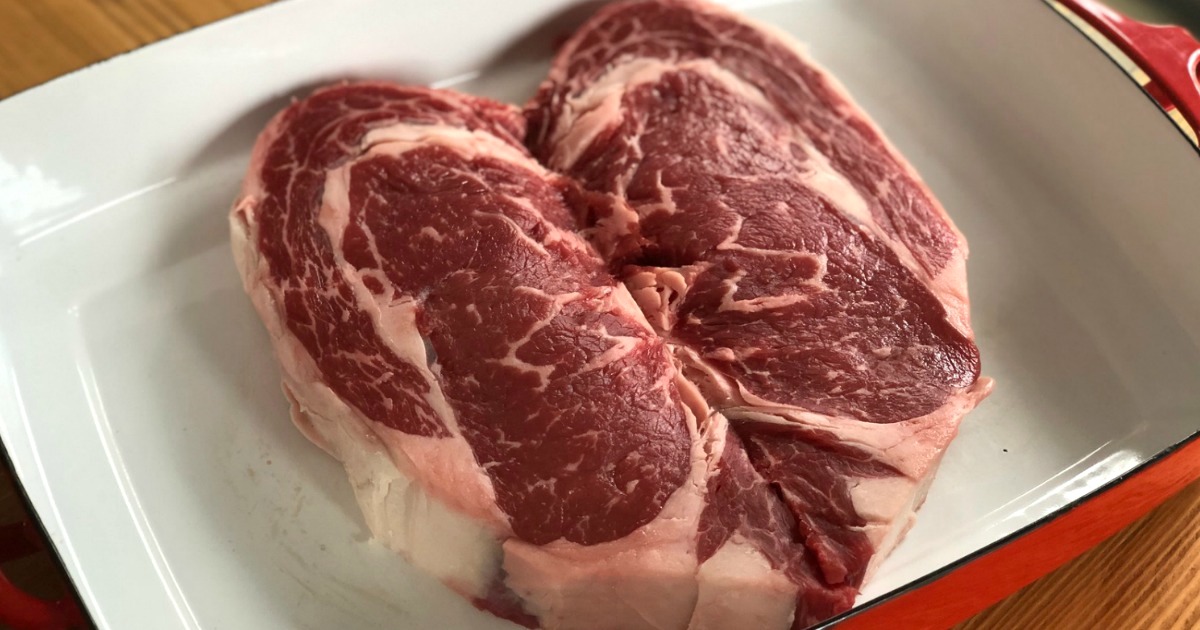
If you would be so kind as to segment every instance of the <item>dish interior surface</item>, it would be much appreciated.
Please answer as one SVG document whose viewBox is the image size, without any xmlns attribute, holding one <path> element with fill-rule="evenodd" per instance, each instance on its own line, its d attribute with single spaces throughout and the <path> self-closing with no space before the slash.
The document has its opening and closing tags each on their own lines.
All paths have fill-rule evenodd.
<svg viewBox="0 0 1200 630">
<path fill-rule="evenodd" d="M 330 80 L 373 78 L 448 86 L 522 104 L 545 73 L 554 41 L 595 8 L 570 2 L 334 3 L 291 0 L 155 45 L 0 103 L 0 350 L 0 433 L 21 480 L 100 627 L 503 628 L 511 625 L 480 612 L 370 539 L 341 468 L 291 426 L 267 337 L 242 289 L 230 255 L 226 218 L 258 130 L 290 99 Z M 843 82 L 923 175 L 969 240 L 973 323 L 995 393 L 965 419 L 914 528 L 860 597 L 860 605 L 939 570 L 1097 490 L 1200 429 L 1200 249 L 1190 242 L 1200 231 L 1200 158 L 1156 107 L 1100 52 L 1042 3 L 799 0 L 741 5 L 747 13 L 793 33 Z"/>
</svg>

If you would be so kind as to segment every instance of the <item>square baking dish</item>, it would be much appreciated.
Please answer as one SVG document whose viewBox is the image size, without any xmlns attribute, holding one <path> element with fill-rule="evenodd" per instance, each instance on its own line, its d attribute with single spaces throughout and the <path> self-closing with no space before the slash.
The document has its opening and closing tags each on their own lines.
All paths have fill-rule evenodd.
<svg viewBox="0 0 1200 630">
<path fill-rule="evenodd" d="M 370 540 L 341 467 L 292 428 L 265 332 L 243 293 L 229 250 L 226 217 L 257 133 L 288 100 L 329 81 L 370 77 L 449 87 L 523 103 L 543 76 L 556 40 L 596 7 L 572 2 L 453 0 L 440 3 L 289 0 L 175 37 L 0 102 L 0 435 L 11 464 L 94 622 L 101 628 L 507 628 L 511 624 L 486 615 Z M 973 326 L 996 392 L 963 422 L 915 526 L 865 589 L 843 627 L 869 627 L 883 619 L 944 624 L 962 619 L 1089 547 L 1200 474 L 1200 247 L 1200 153 L 1159 104 L 1172 101 L 1181 120 L 1196 114 L 1163 66 L 1152 89 L 1143 89 L 1065 17 L 1066 6 L 1035 1 L 797 0 L 734 5 L 797 36 L 837 76 L 922 174 L 969 240 Z M 1081 0 L 1067 3 L 1115 39 L 1133 27 Z M 1125 46 L 1137 61 L 1167 63 L 1168 53 L 1140 55 L 1132 35 Z"/>
</svg>

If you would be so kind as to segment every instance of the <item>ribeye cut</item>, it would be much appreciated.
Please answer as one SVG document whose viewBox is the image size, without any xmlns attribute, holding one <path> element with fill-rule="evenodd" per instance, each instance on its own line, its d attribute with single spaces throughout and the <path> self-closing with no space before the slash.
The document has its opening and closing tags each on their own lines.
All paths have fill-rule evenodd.
<svg viewBox="0 0 1200 630">
<path fill-rule="evenodd" d="M 246 288 L 271 334 L 297 426 L 345 465 L 374 535 L 484 608 L 523 624 L 568 627 L 606 610 L 618 622 L 648 597 L 674 617 L 657 621 L 663 628 L 690 613 L 695 563 L 691 555 L 705 462 L 696 420 L 708 413 L 622 284 L 615 281 L 591 247 L 573 232 L 563 196 L 565 181 L 535 163 L 520 142 L 525 123 L 514 107 L 450 92 L 379 84 L 354 84 L 325 89 L 283 111 L 270 124 L 255 146 L 250 170 L 231 216 L 235 252 Z"/>
<path fill-rule="evenodd" d="M 712 5 L 686 0 L 624 2 L 605 7 L 566 43 L 529 108 L 529 146 L 543 163 L 577 181 L 586 234 L 625 282 L 709 404 L 728 418 L 731 434 L 708 482 L 709 496 L 700 524 L 701 606 L 705 603 L 704 571 L 724 544 L 747 545 L 766 557 L 763 584 L 780 574 L 796 588 L 795 626 L 802 627 L 848 607 L 860 584 L 905 532 L 961 419 L 991 389 L 990 379 L 979 379 L 979 356 L 969 324 L 965 270 L 966 242 L 914 171 L 833 78 L 810 62 L 787 37 Z"/>
</svg>

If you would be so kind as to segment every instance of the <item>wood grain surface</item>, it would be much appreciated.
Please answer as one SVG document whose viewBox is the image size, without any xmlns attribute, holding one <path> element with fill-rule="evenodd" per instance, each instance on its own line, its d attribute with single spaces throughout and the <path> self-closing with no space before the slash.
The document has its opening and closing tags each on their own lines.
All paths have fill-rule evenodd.
<svg viewBox="0 0 1200 630">
<path fill-rule="evenodd" d="M 958 627 L 962 630 L 1177 628 L 1181 630 L 1200 629 L 1200 483 L 1196 484 L 1103 544 Z M 76 69 L 200 25 L 268 3 L 264 0 L 0 0 L 0 99 Z M 4 567 L 16 580 L 42 596 L 53 596 L 63 589 L 51 561 L 34 558 Z M 6 477 L 0 476 L 0 525 L 19 519 L 21 507 Z"/>
</svg>

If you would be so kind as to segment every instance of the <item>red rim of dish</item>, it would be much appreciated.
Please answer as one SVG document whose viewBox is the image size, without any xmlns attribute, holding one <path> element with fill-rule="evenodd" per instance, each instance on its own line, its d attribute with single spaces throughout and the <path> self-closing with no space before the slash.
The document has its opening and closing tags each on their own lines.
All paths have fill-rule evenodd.
<svg viewBox="0 0 1200 630">
<path fill-rule="evenodd" d="M 1187 30 L 1180 26 L 1147 24 L 1133 19 L 1106 6 L 1097 0 L 1057 0 L 1057 4 L 1070 11 L 1097 31 L 1132 60 L 1151 80 L 1142 87 L 1164 110 L 1177 110 L 1195 134 L 1200 135 L 1200 42 Z"/>
</svg>

